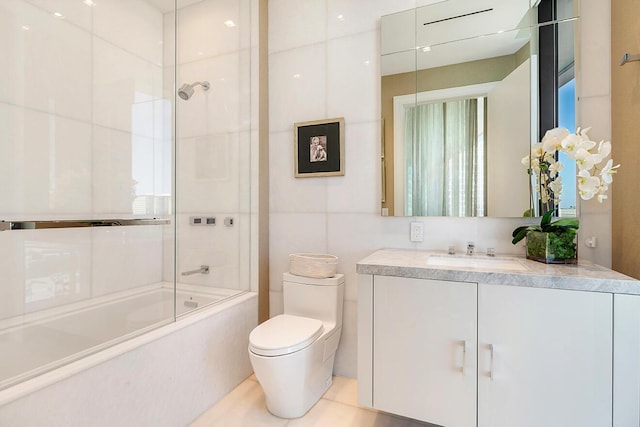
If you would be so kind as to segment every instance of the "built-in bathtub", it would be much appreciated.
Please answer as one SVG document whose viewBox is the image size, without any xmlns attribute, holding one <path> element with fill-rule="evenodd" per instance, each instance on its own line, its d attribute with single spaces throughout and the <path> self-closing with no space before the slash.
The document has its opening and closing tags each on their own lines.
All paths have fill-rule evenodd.
<svg viewBox="0 0 640 427">
<path fill-rule="evenodd" d="M 58 425 L 127 426 L 173 426 L 186 425 L 252 373 L 247 353 L 248 335 L 257 324 L 257 294 L 187 285 L 178 285 L 175 301 L 177 320 L 173 321 L 174 299 L 173 285 L 162 283 L 86 302 L 6 321 L 0 337 L 0 346 L 3 350 L 0 372 L 4 388 L 0 393 L 0 426 Z"/>
</svg>

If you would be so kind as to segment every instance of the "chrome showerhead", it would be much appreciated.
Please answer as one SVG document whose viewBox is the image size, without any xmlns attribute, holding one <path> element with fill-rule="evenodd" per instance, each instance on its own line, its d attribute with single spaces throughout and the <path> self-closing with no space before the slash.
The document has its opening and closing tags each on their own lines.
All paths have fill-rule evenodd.
<svg viewBox="0 0 640 427">
<path fill-rule="evenodd" d="M 178 95 L 184 100 L 189 100 L 194 92 L 194 87 L 197 85 L 201 85 L 205 91 L 210 89 L 210 83 L 207 81 L 200 82 L 199 81 L 189 84 L 186 83 L 181 86 L 178 91 Z"/>
</svg>

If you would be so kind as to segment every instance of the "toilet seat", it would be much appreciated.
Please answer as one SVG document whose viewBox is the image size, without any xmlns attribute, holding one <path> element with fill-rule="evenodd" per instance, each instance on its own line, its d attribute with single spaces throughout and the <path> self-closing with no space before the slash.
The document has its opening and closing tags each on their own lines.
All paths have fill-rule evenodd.
<svg viewBox="0 0 640 427">
<path fill-rule="evenodd" d="M 249 340 L 249 348 L 253 353 L 264 356 L 277 356 L 289 354 L 305 348 L 312 343 L 323 333 L 324 329 L 322 322 L 320 320 L 305 317 L 282 314 L 270 319 L 258 326 L 250 333 Z"/>
</svg>

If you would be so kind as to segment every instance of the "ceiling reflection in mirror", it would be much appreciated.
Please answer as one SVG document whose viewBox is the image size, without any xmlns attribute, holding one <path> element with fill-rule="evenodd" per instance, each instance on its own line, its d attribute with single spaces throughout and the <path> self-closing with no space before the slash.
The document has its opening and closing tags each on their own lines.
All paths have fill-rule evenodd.
<svg viewBox="0 0 640 427">
<path fill-rule="evenodd" d="M 529 153 L 531 141 L 538 141 L 538 10 L 529 8 L 529 0 L 500 0 L 475 2 L 449 0 L 382 17 L 381 64 L 382 78 L 383 160 L 383 215 L 406 216 L 469 216 L 520 217 L 532 208 L 530 179 L 521 160 Z M 573 59 L 573 34 L 571 29 L 571 44 L 563 46 L 572 54 L 558 53 L 556 57 Z M 555 17 L 577 15 L 554 5 Z"/>
</svg>

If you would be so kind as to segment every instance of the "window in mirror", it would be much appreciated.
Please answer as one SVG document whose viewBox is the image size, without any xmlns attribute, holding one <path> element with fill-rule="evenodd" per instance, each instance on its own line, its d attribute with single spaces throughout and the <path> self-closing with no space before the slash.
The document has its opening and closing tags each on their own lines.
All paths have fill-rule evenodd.
<svg viewBox="0 0 640 427">
<path fill-rule="evenodd" d="M 485 148 L 484 128 L 485 124 L 485 97 L 477 97 L 441 102 L 426 103 L 404 107 L 404 171 L 405 193 L 397 195 L 404 198 L 405 215 L 416 216 L 484 216 L 485 196 L 484 188 Z"/>
</svg>

